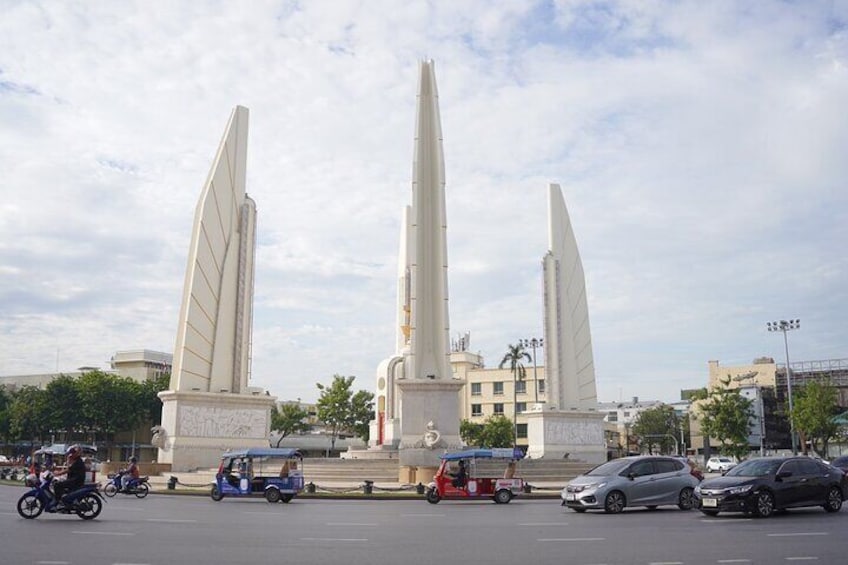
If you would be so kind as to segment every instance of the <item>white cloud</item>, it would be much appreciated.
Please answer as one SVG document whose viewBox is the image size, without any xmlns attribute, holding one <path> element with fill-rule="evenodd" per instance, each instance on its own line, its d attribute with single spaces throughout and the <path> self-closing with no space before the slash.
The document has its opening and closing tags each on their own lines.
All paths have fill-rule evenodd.
<svg viewBox="0 0 848 565">
<path fill-rule="evenodd" d="M 393 350 L 397 240 L 401 207 L 409 202 L 417 61 L 435 58 L 445 141 L 452 332 L 472 331 L 472 346 L 496 366 L 508 343 L 541 334 L 540 260 L 546 249 L 546 183 L 561 183 L 586 269 L 599 395 L 604 399 L 634 396 L 672 399 L 677 389 L 704 385 L 707 359 L 744 363 L 762 354 L 781 358 L 782 344 L 763 329 L 766 319 L 797 316 L 805 325 L 791 337 L 793 359 L 847 357 L 844 324 L 848 267 L 844 257 L 848 130 L 848 12 L 832 2 L 762 2 L 755 12 L 735 3 L 671 2 L 266 2 L 12 3 L 0 24 L 0 375 L 104 364 L 115 350 L 139 347 L 169 351 L 173 346 L 193 210 L 230 110 L 237 103 L 251 108 L 247 189 L 259 205 L 259 227 L 253 381 L 286 398 L 315 396 L 315 383 L 336 373 L 357 375 L 361 387 L 370 387 L 377 364 Z"/>
</svg>

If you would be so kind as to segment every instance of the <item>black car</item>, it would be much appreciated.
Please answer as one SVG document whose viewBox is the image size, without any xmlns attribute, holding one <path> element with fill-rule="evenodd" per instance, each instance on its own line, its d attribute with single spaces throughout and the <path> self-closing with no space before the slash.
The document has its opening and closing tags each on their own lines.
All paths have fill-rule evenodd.
<svg viewBox="0 0 848 565">
<path fill-rule="evenodd" d="M 808 457 L 772 457 L 752 459 L 743 462 L 731 469 L 723 476 L 705 480 L 695 489 L 696 507 L 708 516 L 715 516 L 722 512 L 740 512 L 766 518 L 776 511 L 794 507 L 821 506 L 828 512 L 838 512 L 848 489 L 848 476 L 831 466 Z"/>
</svg>

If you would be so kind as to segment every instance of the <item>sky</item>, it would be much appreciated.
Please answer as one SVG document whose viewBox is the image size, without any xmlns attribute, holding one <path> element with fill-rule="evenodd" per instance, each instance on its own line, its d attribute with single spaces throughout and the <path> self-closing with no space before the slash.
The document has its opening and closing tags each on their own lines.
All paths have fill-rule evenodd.
<svg viewBox="0 0 848 565">
<path fill-rule="evenodd" d="M 547 249 L 547 192 L 549 183 L 561 184 L 586 274 L 598 400 L 679 399 L 680 390 L 707 385 L 709 359 L 733 366 L 764 356 L 785 361 L 783 335 L 766 331 L 768 320 L 801 319 L 801 329 L 787 334 L 791 362 L 848 358 L 848 110 L 848 1 L 800 1 L 391 1 L 0 1 L 0 376 L 104 368 L 119 349 L 173 352 L 195 207 L 233 106 L 250 108 L 246 190 L 259 206 L 251 383 L 283 399 L 314 400 L 335 374 L 356 376 L 355 387 L 374 390 L 377 364 L 394 353 L 397 257 L 402 207 L 411 202 L 412 155 L 419 61 L 434 59 L 444 139 L 451 336 L 471 332 L 471 350 L 482 354 L 488 367 L 496 367 L 511 343 L 543 335 L 541 260 Z"/>
</svg>

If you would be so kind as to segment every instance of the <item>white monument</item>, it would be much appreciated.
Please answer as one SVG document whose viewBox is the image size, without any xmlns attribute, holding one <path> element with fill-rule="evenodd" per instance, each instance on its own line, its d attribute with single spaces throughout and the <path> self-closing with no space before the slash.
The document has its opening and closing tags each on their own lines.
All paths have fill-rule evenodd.
<svg viewBox="0 0 848 565">
<path fill-rule="evenodd" d="M 377 417 L 371 426 L 371 448 L 399 449 L 401 480 L 416 480 L 410 472 L 420 471 L 423 478 L 429 480 L 443 450 L 460 447 L 459 424 L 459 391 L 464 383 L 453 378 L 450 361 L 444 160 L 437 90 L 432 60 L 420 63 L 417 116 L 414 149 L 412 205 L 404 208 L 399 256 L 396 353 L 378 366 L 376 398 Z"/>
<path fill-rule="evenodd" d="M 559 184 L 551 184 L 549 188 L 548 208 L 549 250 L 543 259 L 545 365 L 548 402 L 528 412 L 528 456 L 535 458 L 560 458 L 566 456 L 593 463 L 599 463 L 606 460 L 606 449 L 603 431 L 603 415 L 597 411 L 596 388 L 584 272 L 575 237 Z"/>
<path fill-rule="evenodd" d="M 256 219 L 256 203 L 245 193 L 248 109 L 238 106 L 233 110 L 209 175 L 197 204 L 189 253 L 169 390 L 158 394 L 163 403 L 162 424 L 156 430 L 160 462 L 171 464 L 174 471 L 216 466 L 224 449 L 244 447 L 269 447 L 270 409 L 275 399 L 262 391 L 248 386 L 252 321 Z"/>
</svg>

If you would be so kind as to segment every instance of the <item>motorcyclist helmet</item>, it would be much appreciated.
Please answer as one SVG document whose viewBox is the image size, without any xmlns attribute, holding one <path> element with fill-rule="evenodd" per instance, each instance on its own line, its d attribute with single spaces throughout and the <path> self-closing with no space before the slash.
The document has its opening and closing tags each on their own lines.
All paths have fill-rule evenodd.
<svg viewBox="0 0 848 565">
<path fill-rule="evenodd" d="M 81 450 L 79 446 L 77 445 L 72 445 L 67 448 L 66 453 L 65 452 L 66 457 L 77 457 L 81 454 Z"/>
</svg>

